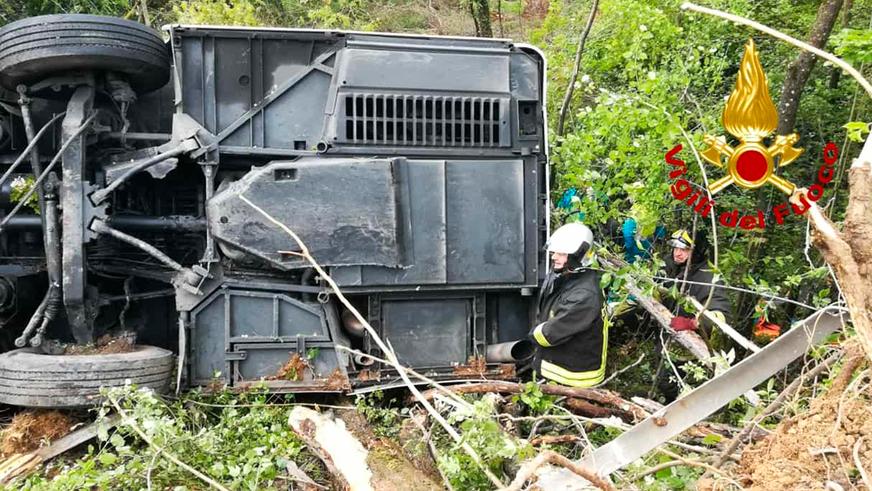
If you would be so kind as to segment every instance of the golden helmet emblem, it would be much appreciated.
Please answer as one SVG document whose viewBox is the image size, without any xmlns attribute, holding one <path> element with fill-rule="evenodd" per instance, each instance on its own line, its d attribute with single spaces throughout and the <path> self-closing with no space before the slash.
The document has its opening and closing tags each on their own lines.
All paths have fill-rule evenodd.
<svg viewBox="0 0 872 491">
<path fill-rule="evenodd" d="M 774 132 L 778 124 L 777 110 L 770 97 L 766 78 L 753 40 L 749 39 L 746 44 L 735 86 L 727 101 L 722 120 L 724 128 L 741 142 L 734 148 L 728 144 L 724 136 L 705 135 L 704 140 L 708 147 L 700 153 L 706 161 L 718 167 L 725 167 L 727 174 L 708 185 L 711 194 L 717 193 L 731 184 L 735 184 L 745 189 L 755 189 L 770 183 L 786 194 L 791 196 L 795 188 L 794 184 L 775 174 L 775 170 L 792 162 L 804 151 L 793 146 L 800 139 L 796 133 L 775 136 L 769 146 L 763 141 Z"/>
</svg>

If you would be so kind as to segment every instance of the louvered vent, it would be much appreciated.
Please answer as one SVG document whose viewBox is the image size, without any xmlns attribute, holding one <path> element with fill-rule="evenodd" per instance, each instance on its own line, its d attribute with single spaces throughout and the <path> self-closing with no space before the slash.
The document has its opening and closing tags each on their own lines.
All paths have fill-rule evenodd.
<svg viewBox="0 0 872 491">
<path fill-rule="evenodd" d="M 496 98 L 360 94 L 345 95 L 345 116 L 344 133 L 345 141 L 355 144 L 491 147 L 501 146 L 501 120 L 504 116 L 501 99 Z"/>
</svg>

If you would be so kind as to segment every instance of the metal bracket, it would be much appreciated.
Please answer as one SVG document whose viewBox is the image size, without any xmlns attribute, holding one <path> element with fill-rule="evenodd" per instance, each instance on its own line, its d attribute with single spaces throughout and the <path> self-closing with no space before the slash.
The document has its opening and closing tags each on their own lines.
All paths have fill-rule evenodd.
<svg viewBox="0 0 872 491">
<path fill-rule="evenodd" d="M 325 61 L 336 54 L 336 51 L 328 51 L 315 59 L 308 67 L 292 77 L 288 78 L 279 86 L 274 89 L 262 99 L 254 104 L 251 108 L 240 116 L 217 134 L 214 142 L 195 151 L 191 154 L 194 159 L 209 152 L 217 148 L 218 144 L 228 137 L 240 127 L 305 78 L 316 69 L 332 75 L 332 69 L 323 64 Z"/>
<path fill-rule="evenodd" d="M 225 361 L 242 361 L 246 359 L 247 355 L 246 351 L 229 351 L 225 353 Z"/>
<path fill-rule="evenodd" d="M 86 242 L 84 217 L 85 185 L 84 175 L 85 159 L 85 136 L 81 134 L 65 151 L 62 158 L 62 171 L 63 177 L 60 194 L 61 200 L 63 233 L 62 250 L 62 273 L 63 299 L 69 324 L 76 340 L 81 343 L 90 343 L 93 336 L 91 321 L 86 312 L 85 304 L 86 272 L 84 243 Z M 65 140 L 73 135 L 85 120 L 90 112 L 94 101 L 94 88 L 90 86 L 80 86 L 70 99 L 62 126 L 62 136 Z"/>
</svg>

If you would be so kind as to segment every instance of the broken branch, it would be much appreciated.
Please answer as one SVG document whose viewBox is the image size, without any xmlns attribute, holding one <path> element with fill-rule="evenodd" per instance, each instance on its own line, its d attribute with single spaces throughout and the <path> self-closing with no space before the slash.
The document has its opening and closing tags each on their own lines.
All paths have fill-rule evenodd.
<svg viewBox="0 0 872 491">
<path fill-rule="evenodd" d="M 158 445 L 150 438 L 145 433 L 124 410 L 115 398 L 111 397 L 108 398 L 122 419 L 122 423 L 130 427 L 145 443 L 151 447 L 164 458 L 199 478 L 210 486 L 222 491 L 229 491 L 227 488 L 212 479 L 198 470 L 183 462 L 173 455 Z"/>
<path fill-rule="evenodd" d="M 352 314 L 361 324 L 373 340 L 387 357 L 388 362 L 394 367 L 409 390 L 428 412 L 445 430 L 454 441 L 460 445 L 495 486 L 502 488 L 504 484 L 483 464 L 479 455 L 468 443 L 464 442 L 459 434 L 425 398 L 409 378 L 405 369 L 399 361 L 394 351 L 387 346 L 380 336 L 356 308 L 344 295 L 333 279 L 311 255 L 308 248 L 294 231 L 246 198 L 240 193 L 239 198 L 255 210 L 267 220 L 277 226 L 291 237 L 296 243 L 302 255 L 312 266 L 324 281 L 326 281 L 338 299 Z"/>
<path fill-rule="evenodd" d="M 306 443 L 308 447 L 325 465 L 335 481 L 338 489 L 344 489 L 368 491 L 373 489 L 371 482 L 372 474 L 366 462 L 368 452 L 356 438 L 342 426 L 332 419 L 310 409 L 302 407 L 297 407 L 290 414 L 289 423 L 296 434 Z"/>
<path fill-rule="evenodd" d="M 583 399 L 611 406 L 640 418 L 647 417 L 647 413 L 635 404 L 622 398 L 614 392 L 601 389 L 577 388 L 553 384 L 540 384 L 539 388 L 544 394 L 562 396 L 578 399 Z M 505 394 L 517 394 L 523 392 L 524 385 L 512 382 L 496 381 L 489 382 L 466 384 L 446 387 L 453 392 L 463 394 L 498 393 Z M 424 397 L 429 400 L 433 398 L 435 393 L 432 389 L 423 393 Z"/>
<path fill-rule="evenodd" d="M 521 491 L 525 483 L 534 476 L 535 472 L 543 465 L 548 464 L 559 465 L 569 470 L 588 481 L 593 485 L 602 490 L 611 491 L 615 490 L 611 483 L 600 477 L 590 470 L 553 451 L 547 450 L 542 452 L 536 457 L 523 465 L 510 485 L 502 490 L 505 491 Z"/>
</svg>

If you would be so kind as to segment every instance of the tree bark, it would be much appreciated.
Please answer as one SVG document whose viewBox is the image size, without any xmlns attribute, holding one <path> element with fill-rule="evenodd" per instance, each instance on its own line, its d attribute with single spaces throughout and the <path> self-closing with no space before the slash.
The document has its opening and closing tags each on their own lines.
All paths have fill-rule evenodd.
<svg viewBox="0 0 872 491">
<path fill-rule="evenodd" d="M 853 0 L 845 0 L 842 12 L 842 22 L 841 26 L 843 29 L 849 27 L 850 23 L 853 4 Z M 837 89 L 841 74 L 839 67 L 833 66 L 831 69 L 829 84 L 829 89 Z"/>
<path fill-rule="evenodd" d="M 804 51 L 789 65 L 782 89 L 778 110 L 779 116 L 779 124 L 777 130 L 778 135 L 785 135 L 791 133 L 795 125 L 801 93 L 816 63 L 816 58 L 812 52 Z M 817 48 L 822 49 L 827 42 L 843 2 L 843 0 L 824 0 L 818 10 L 816 18 L 809 35 L 808 43 Z"/>
<path fill-rule="evenodd" d="M 539 388 L 543 394 L 561 396 L 595 402 L 605 406 L 610 406 L 637 419 L 643 419 L 647 416 L 647 412 L 633 402 L 625 400 L 617 393 L 603 389 L 577 388 L 552 384 L 540 384 Z M 447 389 L 459 394 L 478 394 L 487 393 L 518 394 L 524 390 L 524 385 L 512 382 L 496 381 L 473 383 L 446 387 Z M 432 399 L 437 393 L 433 388 L 422 393 L 426 400 Z M 609 410 L 611 414 L 615 414 L 615 410 Z"/>
<path fill-rule="evenodd" d="M 797 202 L 803 200 L 811 204 L 806 215 L 812 226 L 811 241 L 834 270 L 850 313 L 854 328 L 868 358 L 872 360 L 872 290 L 872 138 L 867 138 L 861 153 L 854 161 L 849 172 L 849 199 L 845 214 L 843 229 L 840 233 L 834 225 L 823 213 L 817 203 L 808 201 L 805 188 L 796 191 L 790 201 Z"/>
<path fill-rule="evenodd" d="M 489 5 L 488 0 L 470 0 L 470 9 L 476 29 L 476 37 L 493 37 L 493 33 L 490 16 Z"/>
</svg>

